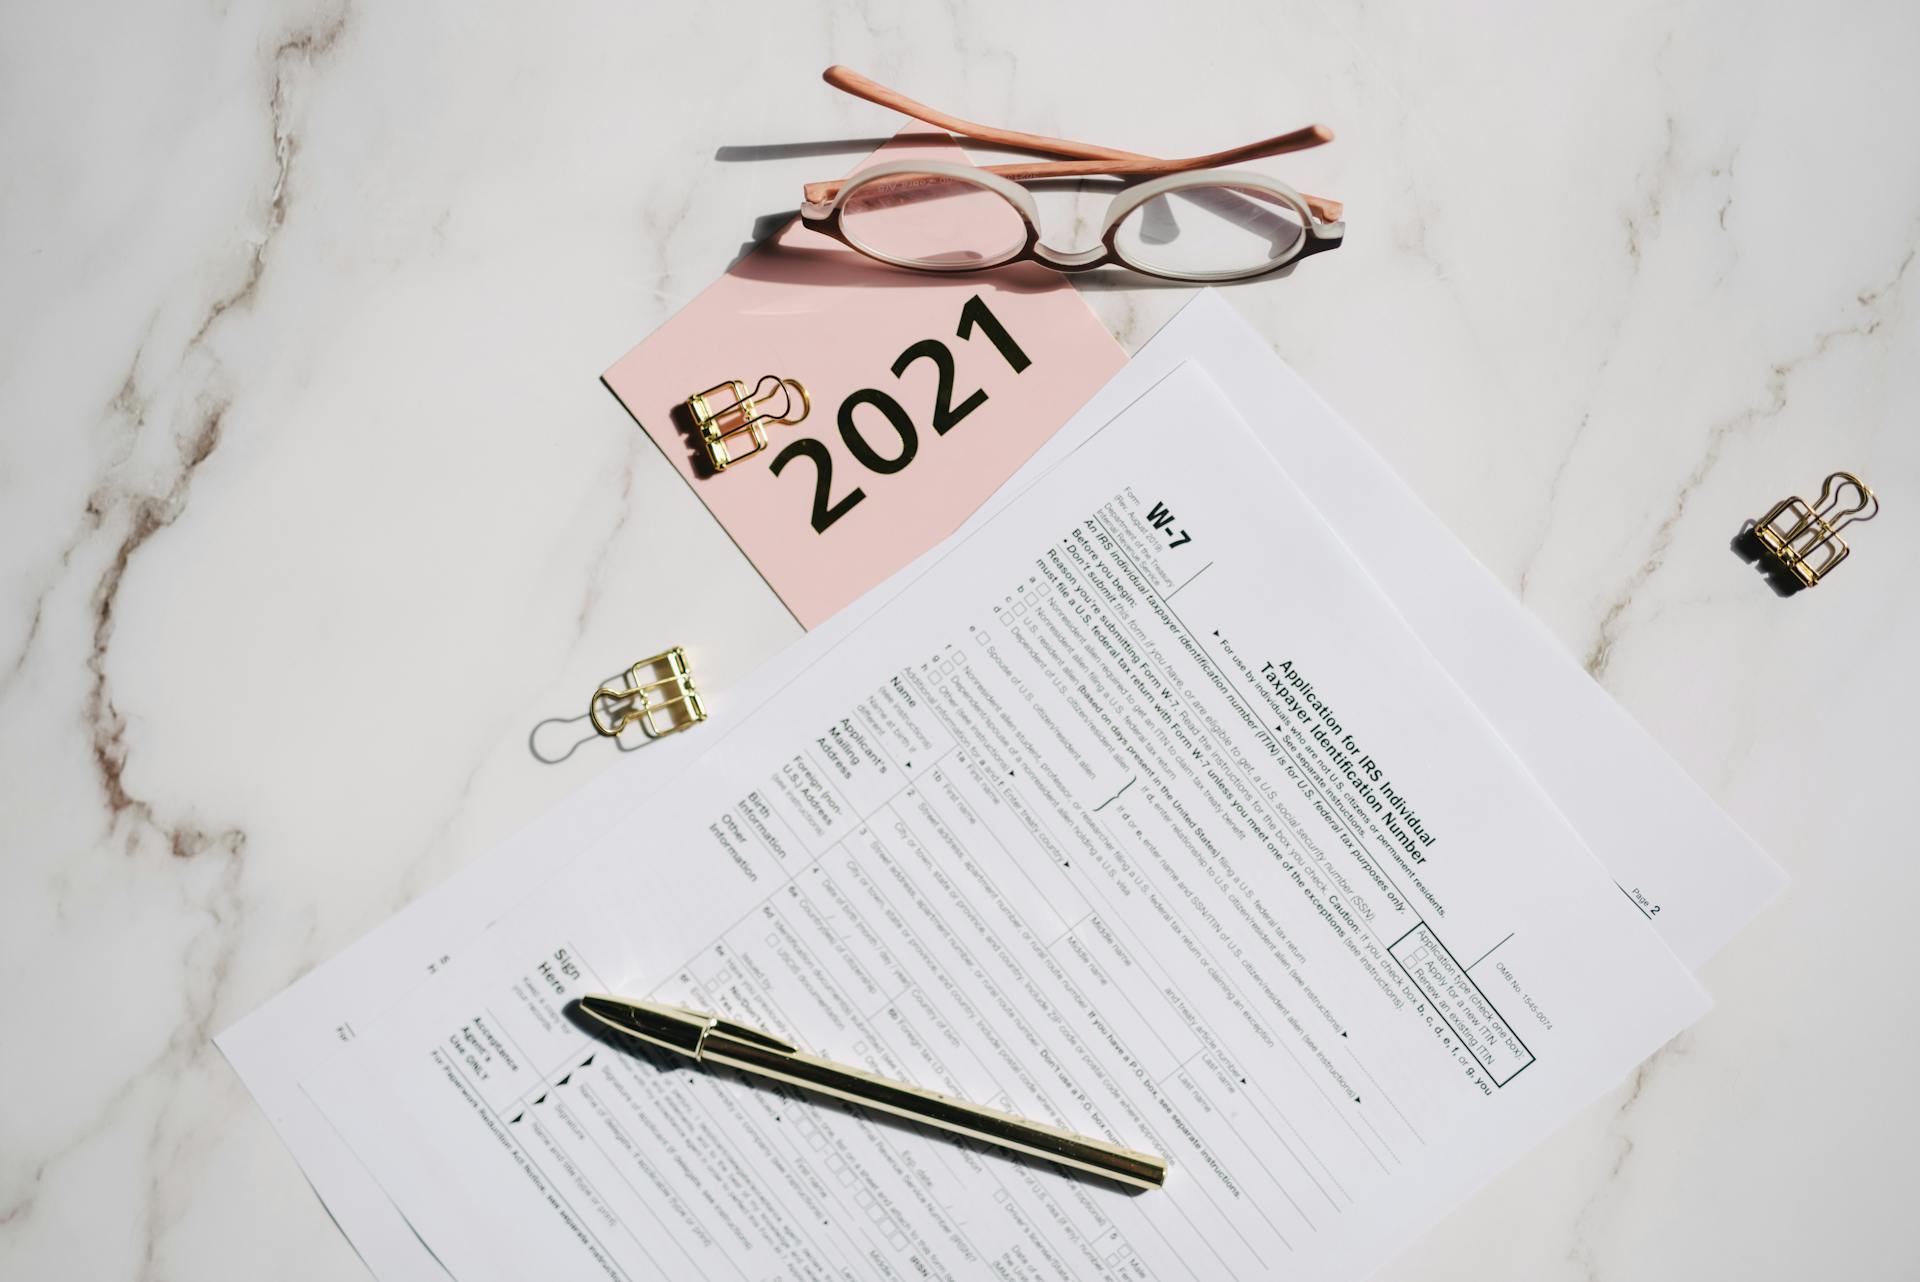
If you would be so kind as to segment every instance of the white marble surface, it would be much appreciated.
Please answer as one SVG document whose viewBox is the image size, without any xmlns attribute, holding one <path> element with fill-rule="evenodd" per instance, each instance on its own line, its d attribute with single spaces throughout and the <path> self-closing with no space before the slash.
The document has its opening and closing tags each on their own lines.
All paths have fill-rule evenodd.
<svg viewBox="0 0 1920 1282">
<path fill-rule="evenodd" d="M 879 136 L 897 122 L 814 79 L 836 60 L 977 117 L 1177 154 L 1321 120 L 1341 139 L 1269 170 L 1350 202 L 1347 248 L 1231 297 L 1589 668 L 1795 876 L 1791 892 L 1706 971 L 1718 1011 L 1390 1268 L 1391 1279 L 1912 1278 L 1920 1007 L 1912 980 L 1920 561 L 1920 10 L 1910 3 L 1386 6 L 1338 1 L 1116 6 L 571 5 L 109 4 L 13 0 L 0 11 L 0 1102 L 0 1277 L 351 1280 L 362 1271 L 208 1037 L 618 756 L 594 744 L 549 767 L 529 754 L 528 733 L 624 659 L 679 640 L 722 687 L 796 634 L 790 620 L 595 376 L 727 264 L 762 214 L 792 207 L 800 182 L 841 172 L 855 152 L 742 160 L 719 150 Z M 1859 469 L 1887 499 L 1846 569 L 1814 593 L 1778 600 L 1727 546 L 1742 520 L 1839 466 Z M 1125 344 L 1138 345 L 1186 295 L 1097 281 L 1086 296 Z"/>
</svg>

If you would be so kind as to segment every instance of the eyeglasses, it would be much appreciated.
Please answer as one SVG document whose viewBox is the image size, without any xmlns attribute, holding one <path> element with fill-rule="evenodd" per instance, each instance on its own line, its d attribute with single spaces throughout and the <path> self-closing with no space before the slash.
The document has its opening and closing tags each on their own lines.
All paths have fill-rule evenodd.
<svg viewBox="0 0 1920 1282">
<path fill-rule="evenodd" d="M 900 161 L 874 166 L 843 182 L 809 184 L 801 213 L 803 224 L 881 262 L 908 269 L 940 273 L 971 272 L 1029 260 L 1062 272 L 1086 271 L 1115 262 L 1143 274 L 1185 282 L 1222 282 L 1259 277 L 1341 244 L 1344 232 L 1339 202 L 1299 193 L 1274 179 L 1217 166 L 1318 146 L 1332 138 L 1320 125 L 1210 155 L 1170 160 L 974 124 L 913 101 L 844 68 L 834 67 L 824 77 L 836 87 L 961 135 L 1014 148 L 1075 159 L 980 167 L 931 161 Z M 1019 181 L 1101 176 L 1153 179 L 1118 193 L 1107 210 L 1095 248 L 1062 252 L 1042 243 L 1037 204 Z"/>
</svg>

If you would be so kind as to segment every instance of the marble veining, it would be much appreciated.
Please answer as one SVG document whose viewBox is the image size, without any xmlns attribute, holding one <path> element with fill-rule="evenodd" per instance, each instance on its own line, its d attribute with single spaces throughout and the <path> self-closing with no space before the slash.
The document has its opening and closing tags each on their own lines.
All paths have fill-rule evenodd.
<svg viewBox="0 0 1920 1282">
<path fill-rule="evenodd" d="M 639 655 L 682 642 L 719 693 L 796 634 L 793 623 L 596 378 L 794 206 L 801 183 L 840 173 L 899 121 L 818 85 L 818 70 L 841 61 L 963 115 L 1144 150 L 1184 155 L 1323 120 L 1338 142 L 1261 168 L 1348 202 L 1346 248 L 1230 297 L 1608 690 L 1795 875 L 1794 889 L 1705 971 L 1718 1009 L 1441 1225 L 1383 1276 L 1584 1279 L 1915 1277 L 1920 1250 L 1901 1229 L 1920 1112 L 1904 1070 L 1920 1047 L 1903 956 L 1920 877 L 1899 799 L 1912 789 L 1920 385 L 1913 265 L 1920 248 L 1920 9 L 1892 2 L 1829 11 L 1661 0 L 1587 11 L 1292 3 L 1047 9 L 1001 1 L 907 9 L 814 0 L 727 14 L 705 6 L 174 4 L 94 10 L 22 0 L 0 18 L 0 864 L 0 1277 L 348 1279 L 363 1273 L 209 1037 L 621 756 L 603 743 L 539 757 L 534 732 L 578 717 L 582 692 Z M 1741 522 L 1842 466 L 1862 472 L 1886 503 L 1830 586 L 1780 600 L 1728 548 Z M 1123 345 L 1142 344 L 1187 292 L 1094 276 L 1082 295 Z M 1087 235 L 1103 192 L 1062 207 L 1061 234 Z"/>
<path fill-rule="evenodd" d="M 1604 680 L 1622 617 L 1634 603 L 1634 596 L 1663 565 L 1676 527 L 1686 512 L 1689 501 L 1720 460 L 1727 439 L 1759 422 L 1774 418 L 1788 407 L 1791 383 L 1802 368 L 1822 359 L 1837 342 L 1874 336 L 1884 322 L 1883 308 L 1892 306 L 1918 250 L 1908 248 L 1889 280 L 1875 287 L 1861 289 L 1854 297 L 1860 317 L 1843 327 L 1819 331 L 1805 350 L 1772 365 L 1764 390 L 1765 402 L 1708 426 L 1701 459 L 1681 483 L 1670 510 L 1655 530 L 1646 559 L 1637 566 L 1601 614 L 1596 638 L 1584 657 L 1584 667 L 1598 680 Z"/>
</svg>

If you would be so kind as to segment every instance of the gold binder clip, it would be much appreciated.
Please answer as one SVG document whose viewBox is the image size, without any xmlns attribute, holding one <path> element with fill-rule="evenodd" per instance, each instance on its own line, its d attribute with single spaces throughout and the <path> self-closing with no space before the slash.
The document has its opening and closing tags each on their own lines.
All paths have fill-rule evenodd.
<svg viewBox="0 0 1920 1282">
<path fill-rule="evenodd" d="M 1813 586 L 1849 555 L 1849 548 L 1838 532 L 1853 522 L 1870 520 L 1878 513 L 1878 498 L 1859 478 L 1848 472 L 1836 472 L 1825 479 L 1816 505 L 1796 496 L 1782 500 L 1755 523 L 1753 532 L 1761 548 L 1805 587 Z"/>
<path fill-rule="evenodd" d="M 685 730 L 708 717 L 689 671 L 683 648 L 676 646 L 667 651 L 635 663 L 625 674 L 625 688 L 602 686 L 593 695 L 588 712 L 592 726 L 601 736 L 614 737 L 636 722 L 650 739 Z M 602 716 L 608 708 L 612 715 Z"/>
<path fill-rule="evenodd" d="M 729 380 L 688 398 L 686 406 L 716 473 L 768 447 L 767 426 L 800 423 L 810 411 L 810 394 L 799 381 L 770 374 L 762 377 L 749 392 L 743 380 Z M 777 413 L 763 404 L 777 393 L 782 397 Z"/>
</svg>

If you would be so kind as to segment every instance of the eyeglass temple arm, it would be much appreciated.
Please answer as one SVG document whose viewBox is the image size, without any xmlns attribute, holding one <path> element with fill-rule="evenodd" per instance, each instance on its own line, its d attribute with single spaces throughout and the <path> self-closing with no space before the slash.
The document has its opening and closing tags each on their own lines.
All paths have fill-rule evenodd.
<svg viewBox="0 0 1920 1282">
<path fill-rule="evenodd" d="M 1000 128 L 971 122 L 914 100 L 844 66 L 834 65 L 823 73 L 824 82 L 842 91 L 960 135 L 1016 149 L 1032 151 L 1047 155 L 1093 160 L 1145 160 L 1149 157 L 1116 149 Z"/>
<path fill-rule="evenodd" d="M 1153 176 L 1208 168 L 1310 148 L 1332 141 L 1332 130 L 1317 124 L 1257 142 L 1206 155 L 1167 161 L 1138 153 L 978 124 L 922 104 L 843 66 L 834 65 L 822 77 L 835 88 L 965 137 L 1001 146 L 1074 159 L 1061 161 L 986 166 L 987 170 L 1013 180 L 1097 176 Z M 1302 195 L 1314 215 L 1329 220 L 1340 218 L 1342 203 L 1324 197 Z M 832 200 L 842 181 L 807 184 L 803 195 L 810 204 Z"/>
</svg>

